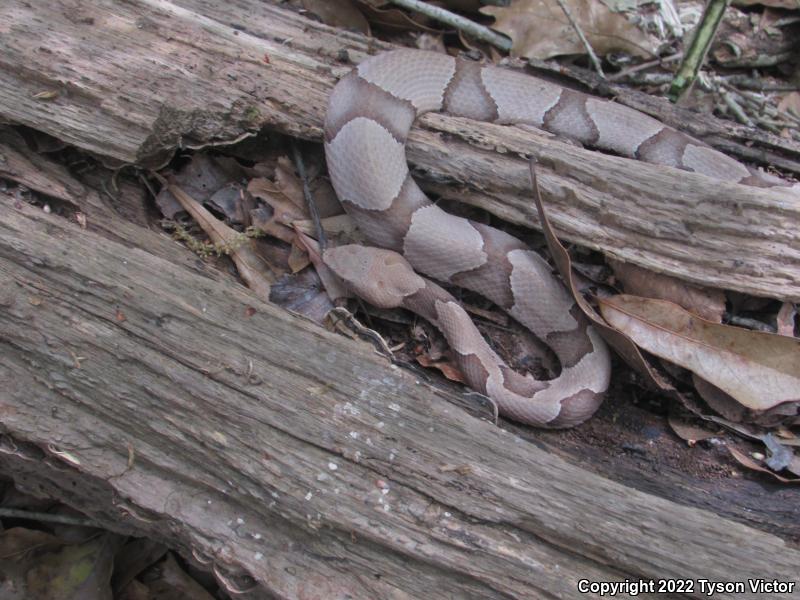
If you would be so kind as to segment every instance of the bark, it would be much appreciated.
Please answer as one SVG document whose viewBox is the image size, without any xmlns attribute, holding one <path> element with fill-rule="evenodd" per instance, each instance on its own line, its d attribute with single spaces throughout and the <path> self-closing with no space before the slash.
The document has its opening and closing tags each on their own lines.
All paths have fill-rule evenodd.
<svg viewBox="0 0 800 600">
<path fill-rule="evenodd" d="M 389 47 L 385 44 L 323 26 L 275 6 L 248 0 L 237 0 L 223 4 L 206 0 L 134 0 L 124 3 L 101 0 L 77 3 L 61 0 L 45 15 L 31 3 L 12 0 L 0 6 L 0 57 L 0 118 L 34 127 L 110 160 L 154 166 L 168 159 L 176 148 L 233 142 L 262 128 L 319 141 L 327 96 L 336 78 L 369 53 Z M 536 220 L 532 208 L 526 162 L 530 155 L 539 162 L 540 178 L 551 219 L 563 238 L 602 251 L 611 256 L 704 285 L 797 301 L 800 297 L 800 204 L 795 190 L 755 189 L 591 152 L 533 132 L 428 114 L 409 137 L 409 158 L 426 189 L 482 207 L 514 222 L 529 225 Z M 786 144 L 786 152 L 796 158 L 797 150 Z M 772 153 L 780 143 L 769 137 Z M 718 142 L 720 129 L 708 133 Z"/>
<path fill-rule="evenodd" d="M 5 196 L 0 197 L 0 390 L 0 430 L 4 435 L 0 465 L 25 487 L 59 496 L 114 530 L 152 537 L 208 562 L 229 582 L 246 575 L 253 579 L 253 597 L 457 598 L 575 597 L 577 581 L 680 577 L 719 580 L 751 576 L 796 581 L 800 553 L 779 538 L 727 519 L 625 487 L 569 463 L 455 407 L 404 370 L 388 368 L 366 345 L 336 336 L 253 297 L 246 290 L 96 234 Z"/>
</svg>

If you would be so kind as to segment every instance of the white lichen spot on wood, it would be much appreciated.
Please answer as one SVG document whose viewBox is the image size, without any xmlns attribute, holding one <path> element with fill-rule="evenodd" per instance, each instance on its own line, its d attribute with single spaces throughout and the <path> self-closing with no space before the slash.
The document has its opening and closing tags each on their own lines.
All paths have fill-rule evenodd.
<svg viewBox="0 0 800 600">
<path fill-rule="evenodd" d="M 335 471 L 338 469 L 338 465 L 336 463 L 330 462 L 329 461 L 328 466 L 329 470 L 334 471 Z"/>
<path fill-rule="evenodd" d="M 259 560 L 259 561 L 263 559 L 263 554 L 260 552 L 256 552 L 254 555 L 255 560 Z"/>
<path fill-rule="evenodd" d="M 350 402 L 347 402 L 342 405 L 337 404 L 334 409 L 334 413 L 358 416 L 361 412 L 359 408 Z"/>
<path fill-rule="evenodd" d="M 313 496 L 312 492 L 308 492 L 305 496 L 305 500 L 307 501 L 311 500 L 311 499 Z"/>
<path fill-rule="evenodd" d="M 393 402 L 392 404 L 391 402 L 388 406 L 389 409 L 395 412 L 399 412 L 401 409 L 401 408 L 398 404 Z"/>
<path fill-rule="evenodd" d="M 214 431 L 211 435 L 212 435 L 212 438 L 220 444 L 227 447 L 228 445 L 227 437 L 222 433 L 218 431 Z"/>
</svg>

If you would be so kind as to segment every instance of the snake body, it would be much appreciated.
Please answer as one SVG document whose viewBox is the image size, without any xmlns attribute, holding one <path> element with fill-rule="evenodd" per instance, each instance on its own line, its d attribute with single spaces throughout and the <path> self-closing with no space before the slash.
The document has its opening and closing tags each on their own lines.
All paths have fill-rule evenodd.
<svg viewBox="0 0 800 600">
<path fill-rule="evenodd" d="M 605 151 L 750 185 L 776 185 L 775 181 L 693 138 L 635 110 L 514 71 L 424 51 L 396 50 L 369 57 L 338 83 L 331 94 L 325 125 L 325 152 L 331 180 L 341 202 L 370 243 L 379 248 L 351 245 L 326 250 L 324 262 L 357 294 L 379 307 L 405 307 L 419 314 L 442 330 L 470 386 L 494 399 L 501 413 L 520 422 L 542 427 L 572 427 L 592 415 L 601 403 L 610 381 L 610 351 L 543 258 L 503 231 L 448 213 L 432 203 L 410 175 L 405 155 L 405 140 L 416 117 L 430 110 L 500 124 L 528 124 Z M 558 377 L 544 382 L 512 371 L 488 346 L 464 310 L 447 291 L 417 273 L 478 292 L 498 305 L 550 346 L 562 365 Z"/>
</svg>

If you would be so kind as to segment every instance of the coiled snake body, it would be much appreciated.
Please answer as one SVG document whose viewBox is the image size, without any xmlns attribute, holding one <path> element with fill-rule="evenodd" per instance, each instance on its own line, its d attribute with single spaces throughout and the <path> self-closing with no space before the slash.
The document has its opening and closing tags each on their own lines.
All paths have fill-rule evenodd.
<svg viewBox="0 0 800 600">
<path fill-rule="evenodd" d="M 423 112 L 434 111 L 503 124 L 525 123 L 616 154 L 753 185 L 774 185 L 765 176 L 696 140 L 637 111 L 516 72 L 435 53 L 399 49 L 369 58 L 337 84 L 331 96 L 325 123 L 325 151 L 332 183 L 343 205 L 371 244 L 382 249 L 351 245 L 326 250 L 323 260 L 354 292 L 379 307 L 406 307 L 434 323 L 443 332 L 470 386 L 494 399 L 501 413 L 518 421 L 541 427 L 570 427 L 594 414 L 608 388 L 610 376 L 609 350 L 546 262 L 517 239 L 497 229 L 449 214 L 431 202 L 410 176 L 405 156 L 405 141 L 414 119 Z M 464 310 L 447 291 L 414 271 L 473 290 L 495 302 L 552 348 L 563 367 L 559 376 L 546 382 L 518 374 L 507 366 L 486 343 Z"/>
</svg>

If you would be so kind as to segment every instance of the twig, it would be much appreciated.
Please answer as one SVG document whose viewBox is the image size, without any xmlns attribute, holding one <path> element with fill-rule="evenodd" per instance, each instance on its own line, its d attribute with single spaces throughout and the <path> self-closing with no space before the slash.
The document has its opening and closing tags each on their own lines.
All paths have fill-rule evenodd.
<svg viewBox="0 0 800 600">
<path fill-rule="evenodd" d="M 689 89 L 696 78 L 720 24 L 725 11 L 731 0 L 709 0 L 697 29 L 689 47 L 685 52 L 684 60 L 678 70 L 668 93 L 669 99 L 675 102 Z"/>
<path fill-rule="evenodd" d="M 510 51 L 512 44 L 511 39 L 484 26 L 478 24 L 466 18 L 441 8 L 416 0 L 389 0 L 394 4 L 418 12 L 443 23 L 467 34 L 474 38 L 488 43 L 506 52 Z"/>
<path fill-rule="evenodd" d="M 600 62 L 591 45 L 585 36 L 582 30 L 573 17 L 570 10 L 562 0 L 556 0 L 584 46 L 595 69 L 601 78 L 606 78 Z"/>
<path fill-rule="evenodd" d="M 326 248 L 327 244 L 326 237 L 324 232 L 316 205 L 308 184 L 308 179 L 300 150 L 296 141 L 292 138 L 291 143 L 295 165 L 302 184 L 304 198 L 316 230 L 317 238 L 321 254 Z"/>
<path fill-rule="evenodd" d="M 676 54 L 631 66 L 607 77 L 608 81 L 615 81 L 626 78 L 635 73 L 656 66 L 662 66 L 669 62 L 673 62 L 682 58 L 684 54 L 681 52 L 676 53 Z"/>
<path fill-rule="evenodd" d="M 724 89 L 720 89 L 719 94 L 726 105 L 740 123 L 753 127 L 754 125 L 753 121 L 749 118 L 743 109 L 731 93 Z"/>
</svg>

